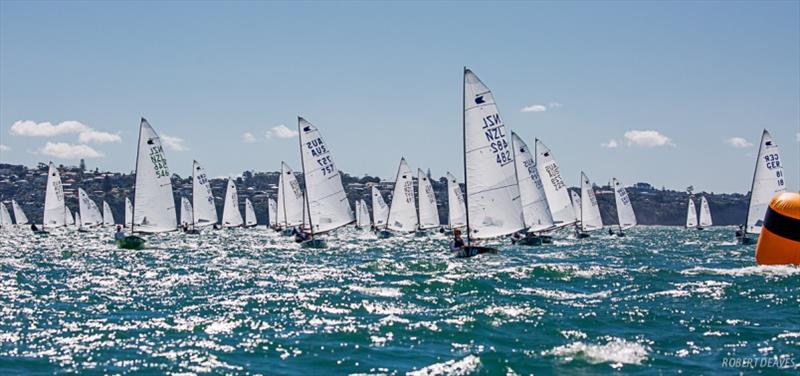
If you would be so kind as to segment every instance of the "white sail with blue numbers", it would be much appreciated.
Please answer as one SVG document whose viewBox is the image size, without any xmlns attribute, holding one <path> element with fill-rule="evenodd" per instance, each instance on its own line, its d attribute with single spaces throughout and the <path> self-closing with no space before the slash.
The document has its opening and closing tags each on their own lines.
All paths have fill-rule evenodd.
<svg viewBox="0 0 800 376">
<path fill-rule="evenodd" d="M 635 214 L 630 198 L 630 197 L 622 184 L 616 178 L 612 178 L 612 187 L 614 190 L 616 207 L 619 227 L 623 230 L 631 228 L 637 225 Z"/>
<path fill-rule="evenodd" d="M 570 198 L 570 193 L 552 153 L 550 149 L 537 139 L 535 148 L 536 154 L 536 164 L 544 189 L 548 204 L 555 227 L 563 227 L 575 223 L 580 216 L 576 214 L 575 208 L 573 208 Z"/>
<path fill-rule="evenodd" d="M 194 227 L 200 228 L 216 224 L 218 220 L 216 205 L 207 175 L 203 167 L 195 160 L 193 163 L 193 175 L 192 204 L 193 210 L 192 215 Z"/>
<path fill-rule="evenodd" d="M 418 169 L 417 175 L 418 191 L 419 229 L 429 229 L 436 228 L 440 226 L 439 214 L 435 194 L 432 185 L 428 177 L 422 169 Z"/>
<path fill-rule="evenodd" d="M 760 234 L 767 209 L 771 200 L 775 195 L 786 191 L 784 177 L 778 147 L 767 130 L 763 130 L 762 136 L 751 188 L 751 192 L 746 220 L 746 225 L 745 229 L 747 233 L 756 234 Z"/>
<path fill-rule="evenodd" d="M 492 93 L 471 70 L 464 69 L 464 154 L 466 170 L 466 200 L 468 215 L 468 229 L 470 238 L 484 239 L 497 237 L 513 233 L 525 227 L 515 169 L 513 152 L 508 131 L 500 116 Z"/>
<path fill-rule="evenodd" d="M 402 158 L 399 165 L 396 177 L 391 204 L 388 215 L 387 224 L 387 228 L 393 231 L 407 233 L 416 231 L 418 228 L 418 219 L 414 197 L 413 176 L 412 172 L 404 158 Z"/>
<path fill-rule="evenodd" d="M 524 220 L 529 232 L 539 232 L 554 228 L 553 219 L 546 198 L 543 185 L 536 167 L 534 158 L 527 145 L 516 133 L 512 132 L 512 136 L 516 165 L 516 170 L 520 192 L 523 215 Z"/>
<path fill-rule="evenodd" d="M 303 118 L 298 116 L 298 130 L 300 138 L 301 156 L 306 192 L 306 203 L 308 210 L 308 219 L 313 233 L 320 233 L 327 232 L 354 222 L 355 218 L 343 187 L 339 170 L 334 161 L 329 147 L 324 141 L 318 128 Z"/>
<path fill-rule="evenodd" d="M 177 216 L 173 194 L 170 174 L 161 140 L 155 131 L 143 117 L 140 124 L 138 155 L 136 168 L 135 191 L 133 206 L 133 231 L 143 233 L 155 233 L 173 231 L 177 230 Z"/>
<path fill-rule="evenodd" d="M 43 216 L 43 228 L 62 227 L 67 226 L 68 222 L 62 183 L 59 171 L 51 161 L 49 166 Z M 71 213 L 70 220 L 72 220 Z"/>
<path fill-rule="evenodd" d="M 386 203 L 380 191 L 374 184 L 371 188 L 371 192 L 373 213 L 373 217 L 374 225 L 379 228 L 385 228 L 389 214 L 389 207 Z"/>
</svg>

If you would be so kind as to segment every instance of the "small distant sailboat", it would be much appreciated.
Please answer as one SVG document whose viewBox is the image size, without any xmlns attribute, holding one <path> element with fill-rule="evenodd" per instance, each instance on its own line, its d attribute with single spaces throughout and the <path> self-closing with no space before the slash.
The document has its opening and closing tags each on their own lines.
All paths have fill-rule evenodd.
<svg viewBox="0 0 800 376">
<path fill-rule="evenodd" d="M 516 174 L 519 187 L 524 223 L 527 230 L 525 237 L 516 241 L 516 244 L 532 246 L 541 245 L 545 240 L 539 234 L 555 227 L 552 215 L 550 211 L 543 185 L 534 158 L 526 144 L 516 133 L 512 132 L 512 144 L 516 166 Z"/>
<path fill-rule="evenodd" d="M 447 175 L 448 209 L 448 226 L 450 230 L 458 228 L 462 228 L 466 226 L 466 208 L 463 193 L 454 175 L 447 171 Z"/>
<path fill-rule="evenodd" d="M 553 218 L 554 228 L 559 228 L 575 224 L 580 217 L 576 212 L 570 200 L 570 194 L 567 186 L 561 174 L 558 166 L 550 149 L 544 145 L 542 141 L 537 139 L 535 148 L 536 156 L 536 164 L 544 189 L 549 209 Z"/>
<path fill-rule="evenodd" d="M 276 201 L 271 198 L 268 198 L 268 227 L 273 228 L 277 228 L 278 224 L 277 215 L 277 205 Z"/>
<path fill-rule="evenodd" d="M 131 202 L 129 198 L 125 196 L 125 214 L 124 212 L 125 222 L 123 226 L 124 227 L 131 227 L 132 229 L 133 221 L 133 207 Z"/>
<path fill-rule="evenodd" d="M 87 230 L 91 227 L 100 226 L 103 224 L 103 219 L 100 211 L 96 203 L 90 199 L 88 195 L 83 188 L 78 188 L 79 198 L 79 212 L 82 220 L 78 224 L 82 229 Z"/>
<path fill-rule="evenodd" d="M 281 162 L 281 173 L 278 186 L 277 207 L 277 225 L 282 228 L 284 236 L 290 236 L 292 232 L 293 227 L 302 225 L 304 222 L 304 205 L 303 200 L 304 194 L 291 168 L 285 162 Z"/>
<path fill-rule="evenodd" d="M 11 201 L 14 214 L 14 215 L 16 222 L 17 225 L 21 225 L 28 224 L 28 219 L 22 208 L 15 199 Z"/>
<path fill-rule="evenodd" d="M 5 204 L 0 202 L 0 228 L 11 228 L 13 224 L 12 219 L 8 210 Z"/>
<path fill-rule="evenodd" d="M 232 178 L 229 178 L 228 180 L 224 203 L 222 219 L 222 225 L 227 228 L 243 226 L 244 222 L 239 208 L 238 199 L 238 194 L 236 186 Z"/>
<path fill-rule="evenodd" d="M 686 222 L 686 228 L 696 228 L 698 225 L 697 209 L 693 198 L 690 197 L 688 202 Z"/>
<path fill-rule="evenodd" d="M 621 237 L 625 236 L 624 231 L 637 225 L 637 221 L 630 197 L 624 187 L 616 178 L 612 178 L 612 186 L 614 190 L 618 221 L 619 229 L 617 236 Z"/>
<path fill-rule="evenodd" d="M 762 134 L 759 150 L 754 171 L 746 219 L 743 229 L 739 230 L 736 235 L 742 244 L 754 244 L 757 240 L 763 226 L 765 216 L 771 200 L 775 195 L 786 191 L 784 177 L 778 145 L 773 140 L 769 132 L 765 129 Z"/>
<path fill-rule="evenodd" d="M 77 231 L 80 232 L 88 232 L 88 231 L 82 224 L 82 222 L 81 217 L 79 212 L 76 212 L 74 215 L 74 223 L 77 224 Z"/>
<path fill-rule="evenodd" d="M 570 193 L 572 209 L 577 220 L 575 222 L 576 228 L 580 226 L 581 210 L 581 206 L 582 204 L 580 194 L 578 191 L 572 190 L 568 192 Z"/>
<path fill-rule="evenodd" d="M 383 238 L 391 236 L 391 234 L 387 229 L 387 222 L 390 210 L 377 186 L 373 185 L 371 188 L 372 205 L 374 226 L 378 236 Z"/>
<path fill-rule="evenodd" d="M 193 226 L 191 233 L 199 233 L 199 229 L 204 227 L 216 225 L 218 222 L 218 216 L 213 193 L 211 189 L 209 180 L 205 171 L 198 161 L 194 160 L 193 163 L 192 208 L 193 210 L 192 214 L 193 222 L 190 222 Z"/>
<path fill-rule="evenodd" d="M 245 222 L 244 227 L 254 227 L 257 225 L 257 221 L 254 208 L 252 203 L 247 197 L 245 200 Z"/>
<path fill-rule="evenodd" d="M 133 218 L 131 226 L 131 233 L 154 233 L 177 231 L 177 217 L 171 181 L 171 177 L 160 138 L 146 119 L 142 118 L 140 123 L 139 140 L 138 144 L 133 209 Z M 118 247 L 126 249 L 143 249 L 145 240 L 142 238 L 134 235 L 130 235 L 118 242 Z"/>
<path fill-rule="evenodd" d="M 187 198 L 182 196 L 181 198 L 180 221 L 182 227 L 188 228 L 194 223 L 193 212 L 193 208 L 190 202 Z"/>
<path fill-rule="evenodd" d="M 710 209 L 708 202 L 704 195 L 701 199 L 700 210 L 699 223 L 697 229 L 700 230 L 713 225 Z"/>
<path fill-rule="evenodd" d="M 114 226 L 115 222 L 112 211 L 109 204 L 105 201 L 104 200 L 102 204 L 103 206 L 103 226 Z"/>
<path fill-rule="evenodd" d="M 463 85 L 463 133 L 465 182 L 466 190 L 465 201 L 467 212 L 466 221 L 467 243 L 459 252 L 458 257 L 470 257 L 482 253 L 497 253 L 496 249 L 471 245 L 473 240 L 490 239 L 512 234 L 525 228 L 515 168 L 514 154 L 506 127 L 500 116 L 492 93 L 473 72 L 465 68 Z"/>
<path fill-rule="evenodd" d="M 410 233 L 416 231 L 419 225 L 416 207 L 414 198 L 413 174 L 406 161 L 405 158 L 401 158 L 398 168 L 387 220 L 387 229 L 393 232 L 400 233 Z"/>
<path fill-rule="evenodd" d="M 65 200 L 62 183 L 59 172 L 53 162 L 49 162 L 49 166 L 43 217 L 43 225 L 40 233 L 45 233 L 47 228 L 66 227 L 69 221 L 67 219 L 68 211 L 65 204 Z M 74 220 L 69 213 L 69 220 Z"/>
<path fill-rule="evenodd" d="M 356 224 L 357 228 L 364 229 L 368 229 L 371 225 L 371 221 L 368 207 L 365 201 L 362 199 L 356 201 Z"/>
<path fill-rule="evenodd" d="M 426 230 L 429 230 L 437 228 L 441 226 L 435 194 L 431 183 L 427 175 L 422 169 L 418 169 L 417 174 L 418 196 L 418 235 L 424 235 Z"/>
<path fill-rule="evenodd" d="M 585 173 L 581 172 L 581 223 L 580 227 L 581 231 L 577 234 L 579 238 L 585 238 L 589 236 L 588 232 L 604 228 L 593 186 L 589 180 Z"/>
<path fill-rule="evenodd" d="M 303 118 L 298 116 L 299 145 L 301 150 L 301 162 L 305 185 L 305 192 L 304 199 L 311 238 L 300 243 L 303 248 L 323 248 L 327 246 L 323 239 L 314 238 L 315 235 L 325 233 L 347 225 L 355 221 L 354 215 L 344 189 L 339 171 L 335 164 L 330 150 L 324 141 L 318 128 Z"/>
</svg>

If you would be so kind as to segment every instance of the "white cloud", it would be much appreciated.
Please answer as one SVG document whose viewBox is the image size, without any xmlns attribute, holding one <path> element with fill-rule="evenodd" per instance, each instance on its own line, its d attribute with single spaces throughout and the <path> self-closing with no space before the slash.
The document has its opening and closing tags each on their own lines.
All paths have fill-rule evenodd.
<svg viewBox="0 0 800 376">
<path fill-rule="evenodd" d="M 0 151 L 10 151 L 11 149 L 11 148 L 3 144 L 0 144 Z"/>
<path fill-rule="evenodd" d="M 617 141 L 615 139 L 611 139 L 606 143 L 602 143 L 601 146 L 607 148 L 616 148 L 619 146 Z"/>
<path fill-rule="evenodd" d="M 250 132 L 244 132 L 241 137 L 243 142 L 248 143 L 255 143 L 256 141 L 256 137 Z"/>
<path fill-rule="evenodd" d="M 80 133 L 79 136 L 79 143 L 102 143 L 117 142 L 121 142 L 121 138 L 118 134 L 114 134 L 105 132 L 92 130 L 88 130 Z"/>
<path fill-rule="evenodd" d="M 57 143 L 47 142 L 45 146 L 40 151 L 42 154 L 62 159 L 96 158 L 102 158 L 103 154 L 86 145 L 63 143 Z"/>
<path fill-rule="evenodd" d="M 729 145 L 735 148 L 747 148 L 753 146 L 753 144 L 745 139 L 740 137 L 730 137 L 732 138 L 725 139 L 724 142 Z"/>
<path fill-rule="evenodd" d="M 185 151 L 189 148 L 184 144 L 185 140 L 181 138 L 167 135 L 162 133 L 160 136 L 161 142 L 162 140 L 163 145 L 172 150 L 177 151 Z"/>
<path fill-rule="evenodd" d="M 523 107 L 520 112 L 543 112 L 547 111 L 547 107 L 544 105 L 540 105 L 536 104 L 538 105 L 534 105 Z"/>
<path fill-rule="evenodd" d="M 651 147 L 668 146 L 675 146 L 670 138 L 654 130 L 632 130 L 625 133 L 624 136 L 629 146 Z"/>
<path fill-rule="evenodd" d="M 298 132 L 289 128 L 286 126 L 281 124 L 272 128 L 266 133 L 266 137 L 269 138 L 275 137 L 282 138 L 290 138 L 298 136 Z"/>
<path fill-rule="evenodd" d="M 37 123 L 31 120 L 15 121 L 9 130 L 12 135 L 39 137 L 49 137 L 63 134 L 74 133 L 79 133 L 92 130 L 88 126 L 77 121 L 66 121 L 56 124 L 48 122 Z"/>
</svg>

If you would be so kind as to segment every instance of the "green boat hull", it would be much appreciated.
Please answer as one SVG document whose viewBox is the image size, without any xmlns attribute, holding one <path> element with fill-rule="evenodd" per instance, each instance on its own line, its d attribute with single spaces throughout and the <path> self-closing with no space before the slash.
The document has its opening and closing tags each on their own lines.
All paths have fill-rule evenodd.
<svg viewBox="0 0 800 376">
<path fill-rule="evenodd" d="M 117 240 L 117 244 L 118 248 L 123 249 L 139 250 L 144 249 L 145 241 L 143 238 L 136 236 L 127 236 L 121 240 Z"/>
</svg>

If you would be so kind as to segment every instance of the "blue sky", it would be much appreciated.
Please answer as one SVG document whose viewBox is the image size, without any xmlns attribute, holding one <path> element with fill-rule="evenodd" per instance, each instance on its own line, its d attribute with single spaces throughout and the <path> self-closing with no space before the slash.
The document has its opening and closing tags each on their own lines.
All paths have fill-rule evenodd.
<svg viewBox="0 0 800 376">
<path fill-rule="evenodd" d="M 800 2 L 660 2 L 489 3 L 302 3 L 5 2 L 0 7 L 0 161 L 32 165 L 41 160 L 75 165 L 79 155 L 86 155 L 88 166 L 119 171 L 133 170 L 139 117 L 144 115 L 158 132 L 172 140 L 167 156 L 172 172 L 189 175 L 193 158 L 199 160 L 215 176 L 237 174 L 244 170 L 277 170 L 282 159 L 299 170 L 298 142 L 278 126 L 295 129 L 298 114 L 320 127 L 342 171 L 392 178 L 401 155 L 414 167 L 430 168 L 436 176 L 450 170 L 461 178 L 461 66 L 469 66 L 493 91 L 505 122 L 530 144 L 540 137 L 553 151 L 570 184 L 577 185 L 581 169 L 600 184 L 615 176 L 628 184 L 641 180 L 678 189 L 692 185 L 698 190 L 741 193 L 749 189 L 756 148 L 763 127 L 769 129 L 779 144 L 790 188 L 797 191 L 800 175 Z"/>
</svg>

